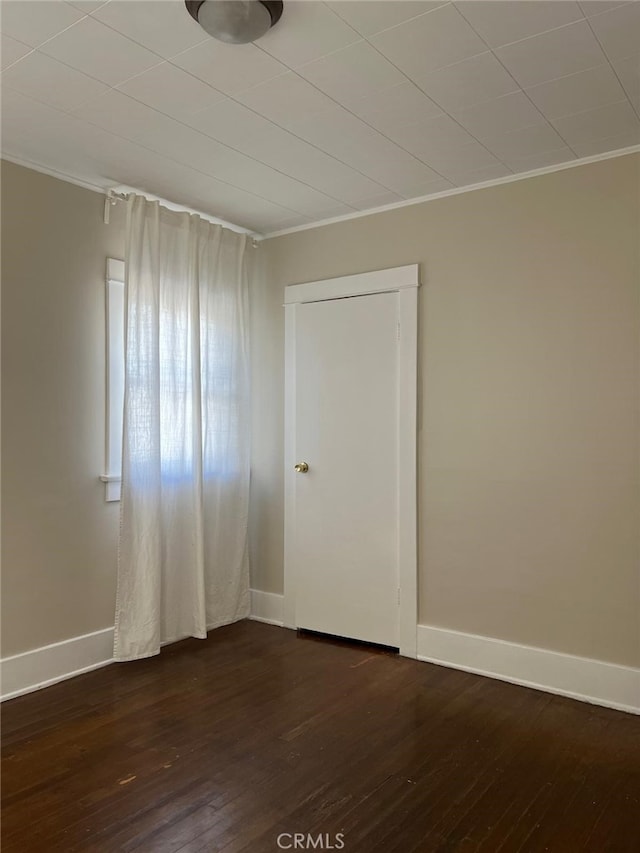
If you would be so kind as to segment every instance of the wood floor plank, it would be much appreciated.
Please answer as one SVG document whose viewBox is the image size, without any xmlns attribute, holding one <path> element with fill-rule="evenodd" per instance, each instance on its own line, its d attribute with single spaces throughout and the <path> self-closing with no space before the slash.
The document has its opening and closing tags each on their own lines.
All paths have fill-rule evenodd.
<svg viewBox="0 0 640 853">
<path fill-rule="evenodd" d="M 206 641 L 189 640 L 166 647 L 158 658 L 110 666 L 6 703 L 3 707 L 2 786 L 2 850 L 11 853 L 277 853 L 279 834 L 306 833 L 330 841 L 343 832 L 345 853 L 617 853 L 640 852 L 640 718 L 454 670 L 401 658 L 388 652 L 245 621 L 213 631 Z"/>
</svg>

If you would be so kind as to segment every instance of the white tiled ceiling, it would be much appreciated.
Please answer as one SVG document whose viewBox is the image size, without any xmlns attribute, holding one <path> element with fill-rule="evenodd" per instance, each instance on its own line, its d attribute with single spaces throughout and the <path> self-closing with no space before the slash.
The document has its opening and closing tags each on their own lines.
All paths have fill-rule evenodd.
<svg viewBox="0 0 640 853">
<path fill-rule="evenodd" d="M 76 24 L 40 45 L 38 51 L 50 56 L 111 86 L 115 86 L 161 62 L 160 57 L 112 29 L 107 27 L 87 15 Z M 49 2 L 44 1 L 43 6 L 58 5 L 57 0 Z M 37 4 L 26 2 L 25 6 L 30 7 Z M 10 4 L 18 0 L 11 0 Z"/>
<path fill-rule="evenodd" d="M 2 151 L 5 156 L 105 188 L 125 183 L 261 232 L 268 232 L 640 144 L 640 0 L 518 0 L 439 2 L 416 0 L 286 0 L 281 22 L 254 45 L 231 46 L 210 39 L 188 14 L 180 0 L 0 0 L 2 79 Z"/>
<path fill-rule="evenodd" d="M 589 22 L 583 20 L 500 47 L 495 49 L 496 56 L 523 88 L 534 86 L 545 82 L 594 67 L 604 62 L 606 58 L 596 38 Z"/>
<path fill-rule="evenodd" d="M 31 48 L 27 45 L 18 41 L 3 33 L 1 36 L 0 50 L 1 70 L 7 68 L 32 51 Z"/>
</svg>

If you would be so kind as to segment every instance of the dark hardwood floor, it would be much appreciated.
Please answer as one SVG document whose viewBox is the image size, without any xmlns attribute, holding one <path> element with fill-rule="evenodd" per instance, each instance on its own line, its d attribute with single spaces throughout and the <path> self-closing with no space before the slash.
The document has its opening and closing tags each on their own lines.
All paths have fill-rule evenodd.
<svg viewBox="0 0 640 853">
<path fill-rule="evenodd" d="M 441 851 L 638 853 L 640 849 L 640 718 L 441 667 L 400 658 L 383 651 L 315 638 L 253 622 L 242 622 L 212 632 L 207 641 L 190 640 L 165 648 L 159 658 L 114 665 L 11 701 L 3 706 L 2 853 L 90 852 L 199 853 L 343 848 L 346 853 L 400 853 Z M 311 834 L 315 847 L 295 847 L 294 833 Z"/>
</svg>

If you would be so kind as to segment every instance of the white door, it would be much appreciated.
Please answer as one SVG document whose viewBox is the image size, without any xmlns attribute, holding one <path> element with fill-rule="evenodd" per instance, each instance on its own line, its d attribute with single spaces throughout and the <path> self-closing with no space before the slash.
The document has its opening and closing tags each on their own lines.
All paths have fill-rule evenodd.
<svg viewBox="0 0 640 853">
<path fill-rule="evenodd" d="M 295 327 L 295 460 L 309 471 L 294 473 L 295 513 L 292 557 L 296 578 L 295 627 L 397 647 L 399 643 L 398 490 L 399 292 L 390 292 L 296 305 Z"/>
</svg>

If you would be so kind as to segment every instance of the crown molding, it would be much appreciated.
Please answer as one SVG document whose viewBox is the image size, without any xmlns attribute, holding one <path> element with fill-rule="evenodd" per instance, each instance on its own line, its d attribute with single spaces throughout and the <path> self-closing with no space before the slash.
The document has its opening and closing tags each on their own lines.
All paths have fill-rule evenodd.
<svg viewBox="0 0 640 853">
<path fill-rule="evenodd" d="M 238 233 L 245 234 L 257 241 L 262 240 L 264 236 L 250 230 L 207 213 L 176 203 L 135 187 L 105 181 L 105 185 L 95 184 L 79 179 L 66 173 L 27 159 L 1 153 L 1 159 L 29 169 L 103 195 L 110 195 L 117 201 L 117 193 L 133 193 L 141 195 L 152 201 L 157 201 L 170 210 L 195 214 L 208 221 Z"/>
<path fill-rule="evenodd" d="M 358 211 L 264 234 L 254 232 L 206 213 L 185 207 L 138 189 L 108 182 L 105 186 L 91 183 L 33 161 L 2 153 L 1 158 L 15 164 L 104 195 L 110 191 L 117 192 L 121 190 L 138 193 L 152 200 L 157 200 L 174 210 L 180 210 L 193 213 L 237 232 L 247 234 L 258 242 L 319 227 L 362 218 L 394 210 L 417 205 L 453 196 L 536 177 L 636 153 L 640 153 L 640 144 L 586 157 L 533 170 L 462 187 L 455 188 L 362 211 Z"/>
<path fill-rule="evenodd" d="M 264 234 L 261 239 L 266 240 L 324 226 L 357 219 L 402 208 L 413 206 L 474 191 L 537 177 L 548 174 L 640 152 L 640 144 L 629 147 L 599 154 L 549 166 L 527 172 L 515 174 L 479 183 L 456 188 L 399 202 L 396 202 L 367 210 L 350 213 Z"/>
<path fill-rule="evenodd" d="M 107 181 L 104 186 L 88 182 L 34 161 L 28 159 L 6 154 L 2 151 L 1 159 L 22 167 L 35 171 L 97 193 L 104 194 L 108 191 L 110 185 Z"/>
<path fill-rule="evenodd" d="M 108 189 L 117 199 L 119 195 L 125 195 L 134 194 L 143 196 L 150 201 L 156 201 L 170 210 L 177 212 L 193 214 L 211 223 L 233 231 L 237 233 L 244 234 L 256 240 L 262 239 L 262 235 L 244 227 L 220 218 L 213 215 L 184 205 L 173 202 L 167 199 L 137 188 L 127 185 L 120 184 L 112 186 Z"/>
</svg>

